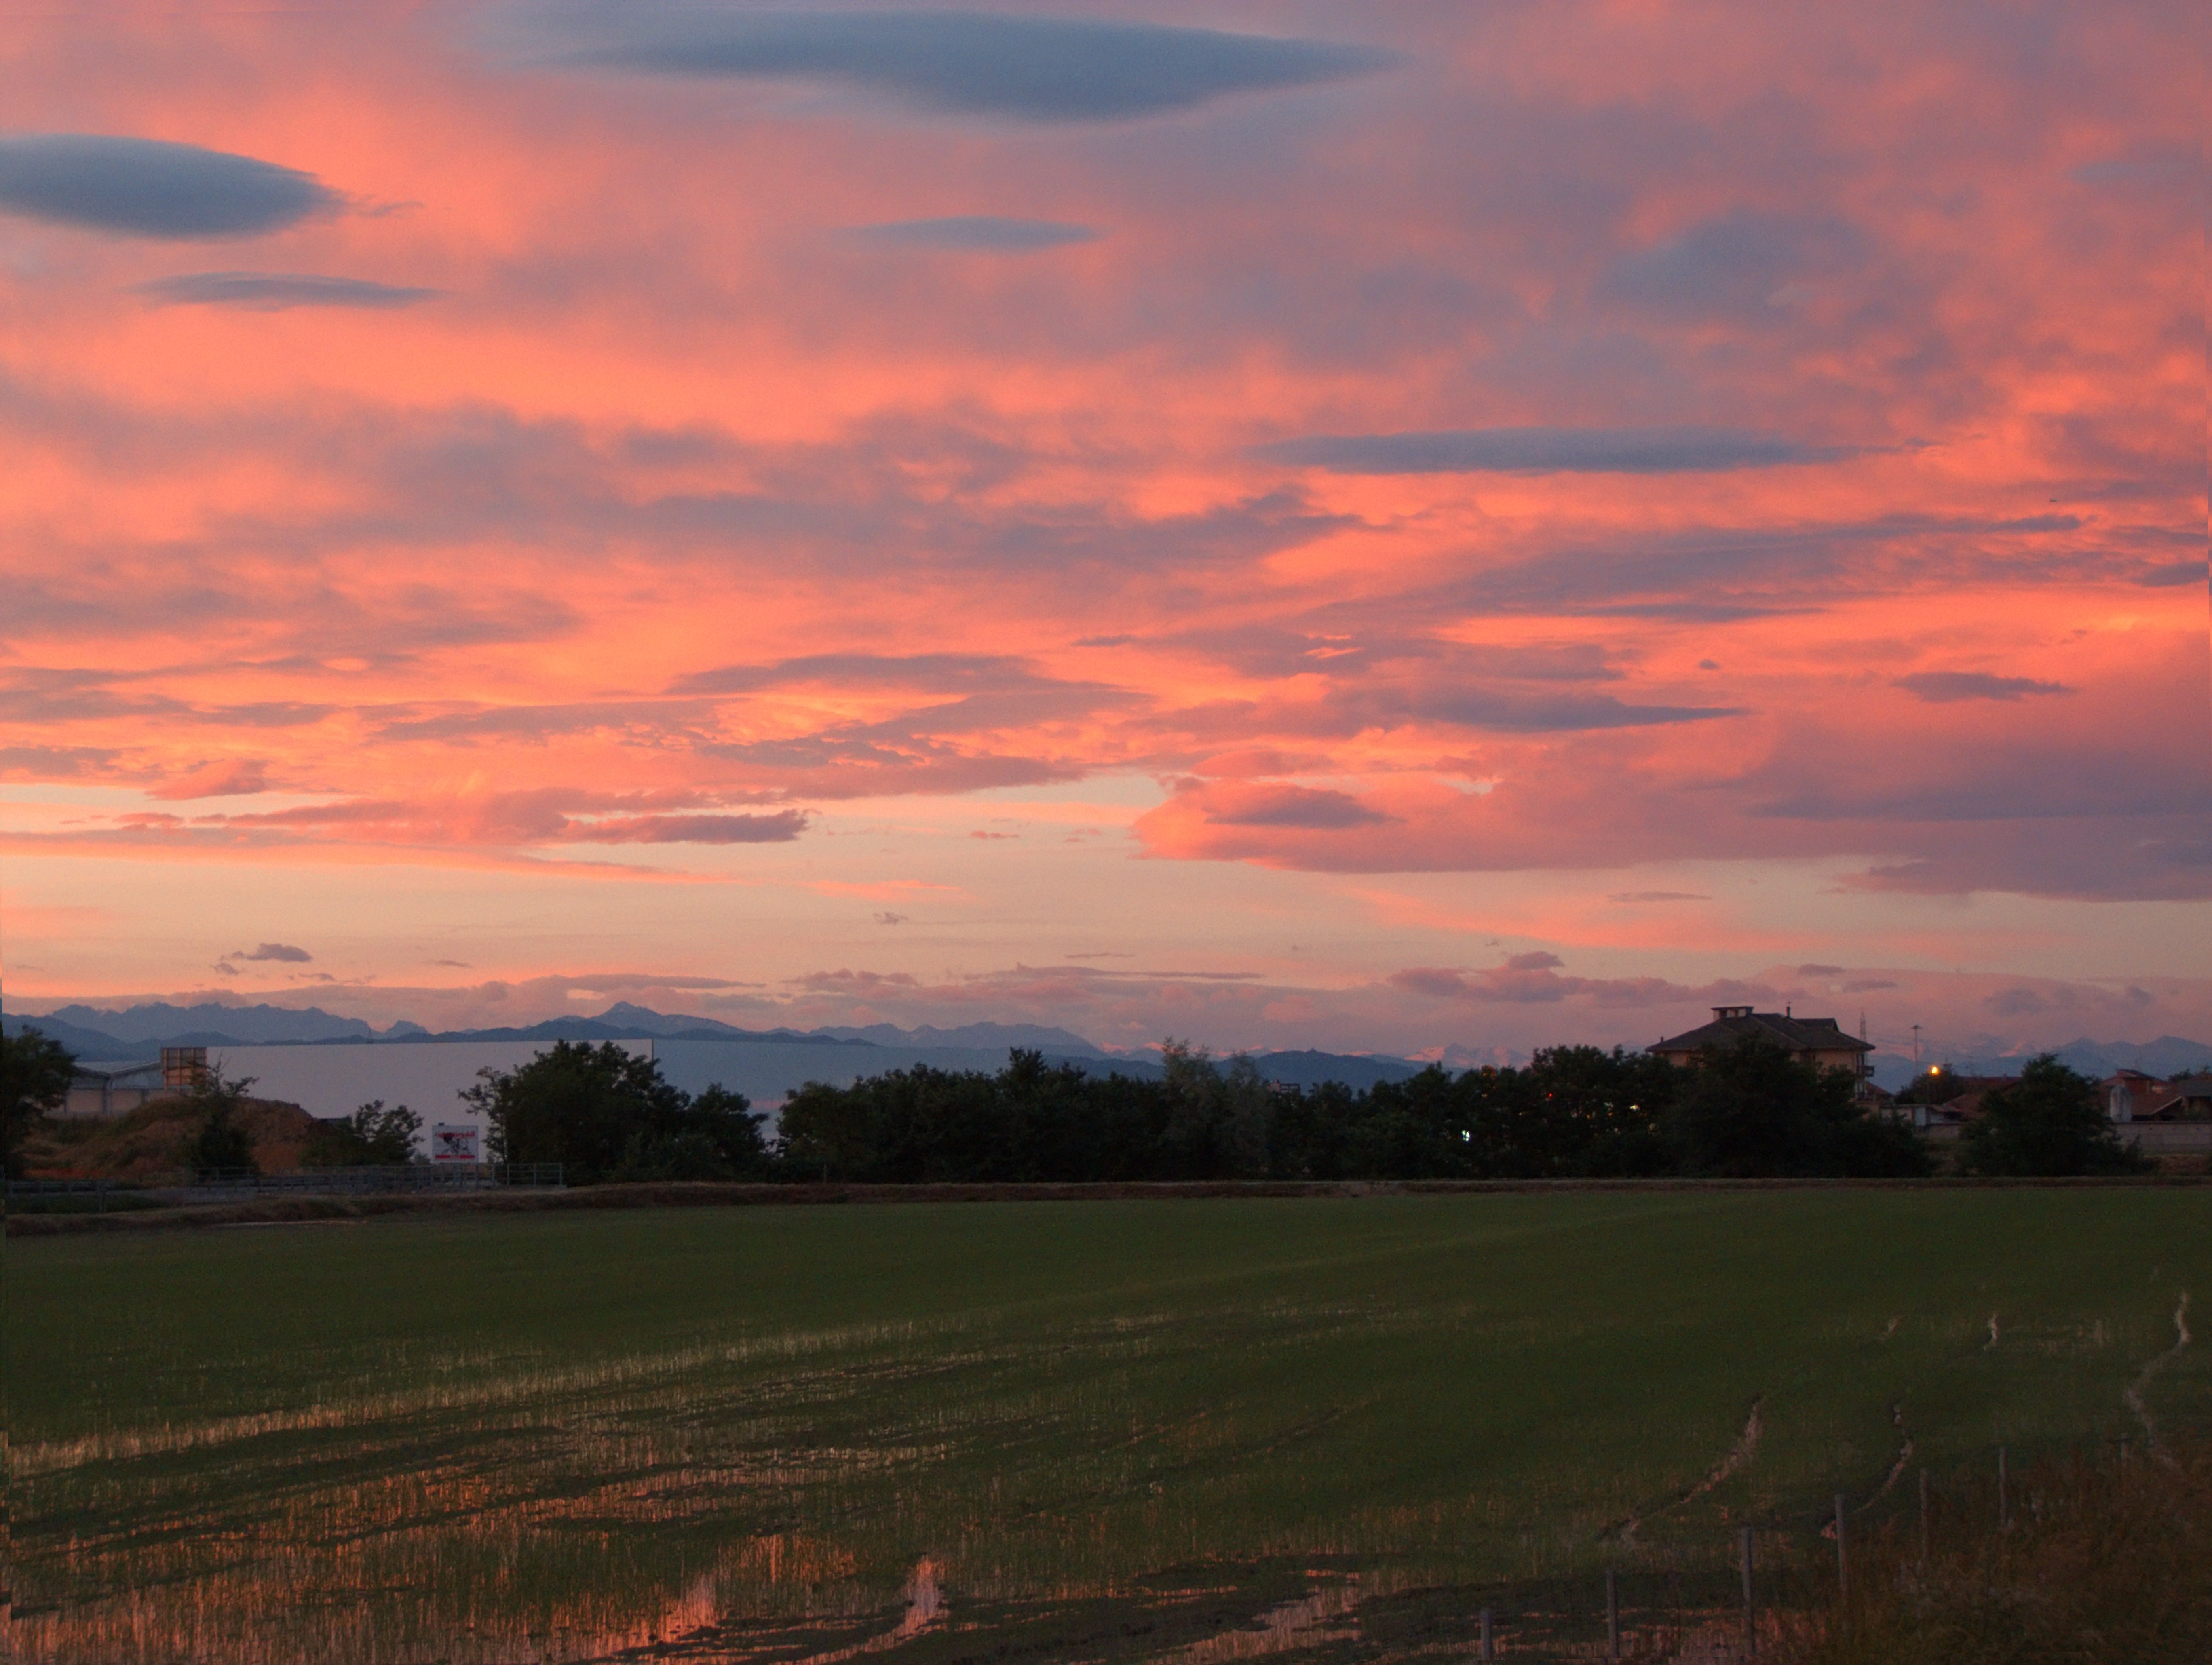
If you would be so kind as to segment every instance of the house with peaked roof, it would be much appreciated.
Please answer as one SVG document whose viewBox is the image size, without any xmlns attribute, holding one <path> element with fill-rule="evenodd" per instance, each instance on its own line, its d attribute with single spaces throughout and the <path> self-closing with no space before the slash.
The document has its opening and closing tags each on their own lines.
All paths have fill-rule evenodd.
<svg viewBox="0 0 2212 1665">
<path fill-rule="evenodd" d="M 2117 1123 L 2191 1121 L 2212 1120 L 2212 1077 L 2182 1077 L 2168 1082 L 2133 1069 L 2122 1069 L 2102 1083 L 2109 1118 Z"/>
<path fill-rule="evenodd" d="M 1802 1062 L 1864 1075 L 1866 1055 L 1873 1050 L 1869 1043 L 1844 1032 L 1835 1018 L 1796 1019 L 1789 1008 L 1783 1014 L 1759 1013 L 1748 1005 L 1712 1008 L 1713 1020 L 1685 1033 L 1663 1039 L 1648 1050 L 1679 1066 L 1692 1065 L 1706 1048 L 1727 1048 L 1757 1038 L 1779 1044 Z"/>
</svg>

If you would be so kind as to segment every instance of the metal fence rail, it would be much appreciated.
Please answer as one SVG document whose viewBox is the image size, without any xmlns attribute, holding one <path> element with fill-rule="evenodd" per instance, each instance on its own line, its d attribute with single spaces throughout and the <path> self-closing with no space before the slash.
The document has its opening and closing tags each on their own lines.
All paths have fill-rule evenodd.
<svg viewBox="0 0 2212 1665">
<path fill-rule="evenodd" d="M 565 1189 L 564 1169 L 562 1164 L 499 1164 L 436 1165 L 419 1164 L 317 1168 L 264 1174 L 248 1169 L 211 1169 L 156 1177 L 127 1184 L 93 1178 L 44 1178 L 7 1180 L 4 1195 L 11 1201 L 82 1197 L 92 1199 L 101 1212 L 114 1200 L 135 1199 L 138 1207 L 154 1200 L 216 1200 L 251 1196 L 333 1196 L 471 1192 L 497 1188 Z"/>
<path fill-rule="evenodd" d="M 112 1181 L 103 1178 L 62 1178 L 11 1179 L 6 1182 L 7 1196 L 105 1196 L 115 1188 Z"/>
<path fill-rule="evenodd" d="M 415 1164 L 303 1169 L 279 1173 L 262 1173 L 248 1169 L 206 1169 L 192 1172 L 187 1183 L 191 1190 L 257 1195 L 319 1195 L 409 1192 L 471 1191 L 501 1187 L 564 1189 L 563 1166 L 560 1164 Z"/>
</svg>

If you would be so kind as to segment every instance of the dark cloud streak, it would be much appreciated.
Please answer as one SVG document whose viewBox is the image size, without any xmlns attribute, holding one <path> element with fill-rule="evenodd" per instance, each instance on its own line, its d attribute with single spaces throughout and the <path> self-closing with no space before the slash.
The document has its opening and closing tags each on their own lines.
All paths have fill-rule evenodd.
<svg viewBox="0 0 2212 1665">
<path fill-rule="evenodd" d="M 502 20 L 503 43 L 520 54 L 570 66 L 675 76 L 828 82 L 915 111 L 1048 124 L 1123 122 L 1197 108 L 1228 94 L 1316 86 L 1373 72 L 1395 61 L 1391 55 L 1358 45 L 1184 27 L 952 10 L 806 11 L 585 3 L 508 10 Z"/>
<path fill-rule="evenodd" d="M 1959 671 L 1930 671 L 1896 678 L 1893 685 L 1929 703 L 1948 703 L 1972 699 L 2015 700 L 2027 695 L 2064 695 L 2076 691 L 2061 683 L 2022 677 Z"/>
<path fill-rule="evenodd" d="M 295 946 L 274 942 L 262 942 L 250 952 L 242 950 L 234 951 L 222 957 L 226 960 L 261 962 L 308 963 L 313 957 L 308 951 Z"/>
<path fill-rule="evenodd" d="M 662 814 L 571 822 L 565 832 L 565 842 L 599 844 L 656 844 L 683 843 L 723 845 L 789 842 L 799 838 L 806 829 L 810 815 L 804 810 L 787 810 L 760 814 Z"/>
<path fill-rule="evenodd" d="M 1466 472 L 1662 474 L 1716 471 L 1837 461 L 1857 454 L 1854 448 L 1808 444 L 1768 434 L 1714 427 L 1586 428 L 1552 427 L 1506 427 L 1472 429 L 1314 436 L 1261 445 L 1256 454 L 1273 462 L 1354 475 L 1404 475 Z"/>
<path fill-rule="evenodd" d="M 162 306 L 211 306 L 252 311 L 271 312 L 302 307 L 330 307 L 379 310 L 404 309 L 441 294 L 434 288 L 390 285 L 366 280 L 319 275 L 222 271 L 178 275 L 136 286 L 136 292 Z"/>
<path fill-rule="evenodd" d="M 87 134 L 19 134 L 0 136 L 0 209 L 40 221 L 169 240 L 246 237 L 276 231 L 339 207 L 341 199 L 308 173 L 246 156 L 161 140 Z"/>
<path fill-rule="evenodd" d="M 990 215 L 964 215 L 921 219 L 854 227 L 845 233 L 850 240 L 874 246 L 948 251 L 1012 253 L 1032 252 L 1097 241 L 1101 234 L 1092 227 L 1072 223 Z"/>
</svg>

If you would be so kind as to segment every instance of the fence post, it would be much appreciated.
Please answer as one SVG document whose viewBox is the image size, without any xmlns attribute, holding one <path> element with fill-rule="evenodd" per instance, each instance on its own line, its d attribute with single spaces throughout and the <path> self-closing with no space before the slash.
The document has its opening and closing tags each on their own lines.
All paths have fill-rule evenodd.
<svg viewBox="0 0 2212 1665">
<path fill-rule="evenodd" d="M 1919 1522 L 1919 1565 L 1924 1572 L 1928 1564 L 1929 1554 L 1930 1518 L 1930 1498 L 1929 1470 L 1923 1466 L 1919 1469 L 1918 1480 Z"/>
<path fill-rule="evenodd" d="M 1997 1450 L 1997 1492 L 1999 1523 L 2001 1529 L 2009 1529 L 2008 1457 L 2007 1448 L 2001 1445 Z"/>
<path fill-rule="evenodd" d="M 1834 1517 L 1838 1574 L 1838 1598 L 1847 1596 L 1849 1586 L 1846 1531 L 1846 1496 L 1839 1493 L 1834 1497 Z"/>
<path fill-rule="evenodd" d="M 1607 1635 L 1608 1659 L 1618 1660 L 1620 1656 L 1620 1649 L 1617 1577 L 1615 1570 L 1609 1567 L 1605 1571 L 1605 1589 Z"/>
<path fill-rule="evenodd" d="M 1755 1654 L 1757 1640 L 1753 1577 L 1753 1530 L 1747 1525 L 1740 1529 L 1740 1566 L 1744 1610 L 1746 1653 Z"/>
<path fill-rule="evenodd" d="M 1492 1624 L 1492 1610 L 1486 1607 L 1480 1610 L 1480 1627 L 1479 1659 L 1483 1662 L 1492 1662 L 1495 1658 Z"/>
</svg>

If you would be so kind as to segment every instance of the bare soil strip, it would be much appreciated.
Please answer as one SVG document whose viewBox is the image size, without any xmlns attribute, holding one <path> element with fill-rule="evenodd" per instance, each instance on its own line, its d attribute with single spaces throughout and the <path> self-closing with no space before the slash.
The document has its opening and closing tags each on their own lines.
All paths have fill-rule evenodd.
<svg viewBox="0 0 2212 1665">
<path fill-rule="evenodd" d="M 2124 1402 L 2143 1428 L 2152 1453 L 2164 1456 L 2157 1427 L 2142 1394 L 2151 1380 L 2189 1346 L 2192 1337 L 2186 1321 L 2190 1301 L 2189 1292 L 2183 1291 L 2172 1317 L 2178 1338 L 2173 1346 L 2151 1360 L 2123 1394 Z"/>
<path fill-rule="evenodd" d="M 1632 1541 L 1644 1520 L 1680 1507 L 1714 1490 L 1754 1459 L 1763 1430 L 1762 1412 L 1764 1396 L 1753 1398 L 1740 1435 L 1723 1458 L 1698 1481 L 1662 1505 L 1638 1515 L 1632 1515 L 1600 1535 L 1601 1538 L 1626 1543 Z"/>
<path fill-rule="evenodd" d="M 483 1191 L 453 1196 L 289 1196 L 110 1214 L 8 1213 L 5 1235 L 21 1237 L 357 1220 L 391 1216 L 511 1214 L 581 1209 L 902 1203 L 1059 1202 L 1245 1198 L 1349 1199 L 1425 1195 L 1596 1193 L 2182 1188 L 2212 1189 L 2212 1175 L 2154 1175 L 2044 1179 L 1684 1179 L 1348 1182 L 1213 1182 L 856 1184 L 700 1182 L 603 1185 L 562 1190 Z"/>
</svg>

